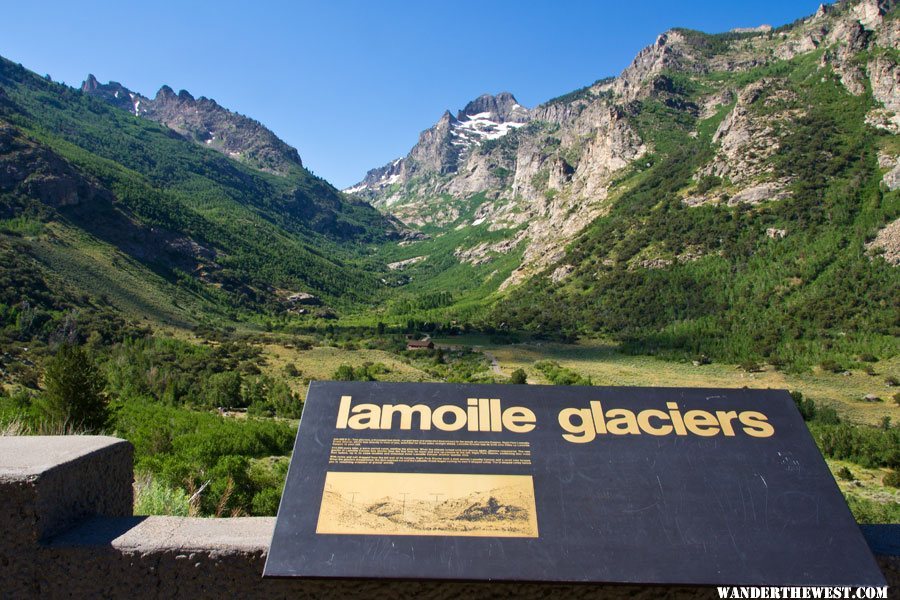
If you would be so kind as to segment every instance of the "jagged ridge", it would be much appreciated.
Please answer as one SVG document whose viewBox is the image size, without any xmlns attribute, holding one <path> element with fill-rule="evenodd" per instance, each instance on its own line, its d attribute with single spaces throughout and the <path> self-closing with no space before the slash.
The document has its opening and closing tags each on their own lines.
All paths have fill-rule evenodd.
<svg viewBox="0 0 900 600">
<path fill-rule="evenodd" d="M 117 82 L 99 83 L 94 75 L 90 74 L 80 87 L 84 93 L 100 98 L 118 108 L 165 125 L 195 142 L 219 151 L 228 156 L 267 172 L 283 175 L 302 167 L 302 162 L 296 149 L 287 144 L 256 120 L 225 109 L 213 100 L 202 96 L 197 100 L 185 89 L 176 94 L 168 85 L 163 85 L 153 99 L 134 92 Z"/>
</svg>

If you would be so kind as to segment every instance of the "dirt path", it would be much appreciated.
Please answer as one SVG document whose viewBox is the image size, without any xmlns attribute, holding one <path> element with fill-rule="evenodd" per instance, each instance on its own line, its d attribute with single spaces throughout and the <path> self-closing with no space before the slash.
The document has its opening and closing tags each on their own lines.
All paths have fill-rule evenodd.
<svg viewBox="0 0 900 600">
<path fill-rule="evenodd" d="M 491 369 L 493 373 L 499 375 L 503 376 L 504 374 L 496 357 L 492 353 L 488 352 L 482 350 L 482 353 L 490 360 L 491 364 Z"/>
</svg>

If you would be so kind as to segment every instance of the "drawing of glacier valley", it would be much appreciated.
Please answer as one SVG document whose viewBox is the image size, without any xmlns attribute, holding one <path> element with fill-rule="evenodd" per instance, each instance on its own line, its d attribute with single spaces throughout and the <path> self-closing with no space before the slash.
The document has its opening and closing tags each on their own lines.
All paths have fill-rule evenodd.
<svg viewBox="0 0 900 600">
<path fill-rule="evenodd" d="M 517 475 L 327 472 L 317 528 L 319 534 L 471 536 L 522 537 L 538 537 L 532 476 Z"/>
</svg>

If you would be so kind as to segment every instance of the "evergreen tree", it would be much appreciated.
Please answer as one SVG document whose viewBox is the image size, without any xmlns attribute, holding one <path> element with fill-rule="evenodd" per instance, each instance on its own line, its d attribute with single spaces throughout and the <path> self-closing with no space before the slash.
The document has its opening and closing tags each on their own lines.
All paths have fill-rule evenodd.
<svg viewBox="0 0 900 600">
<path fill-rule="evenodd" d="M 91 431 L 102 429 L 109 421 L 109 410 L 104 392 L 105 380 L 90 357 L 81 347 L 70 344 L 62 344 L 56 354 L 46 364 L 44 376 L 45 392 L 39 406 L 45 417 L 53 424 Z"/>
</svg>

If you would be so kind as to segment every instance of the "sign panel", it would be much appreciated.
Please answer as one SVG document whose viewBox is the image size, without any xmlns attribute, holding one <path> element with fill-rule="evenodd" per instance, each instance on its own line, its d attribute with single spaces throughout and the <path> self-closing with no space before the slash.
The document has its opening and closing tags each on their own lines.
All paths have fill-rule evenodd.
<svg viewBox="0 0 900 600">
<path fill-rule="evenodd" d="M 774 390 L 580 387 L 387 383 L 313 382 L 309 389 L 264 574 L 268 576 L 681 584 L 805 585 L 885 585 L 884 580 L 844 500 L 788 393 Z"/>
</svg>

